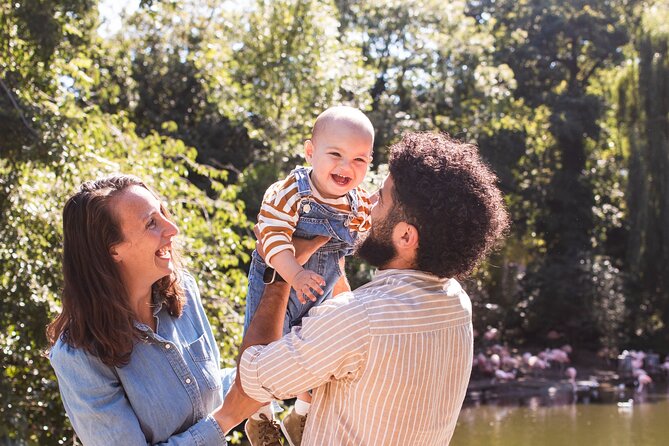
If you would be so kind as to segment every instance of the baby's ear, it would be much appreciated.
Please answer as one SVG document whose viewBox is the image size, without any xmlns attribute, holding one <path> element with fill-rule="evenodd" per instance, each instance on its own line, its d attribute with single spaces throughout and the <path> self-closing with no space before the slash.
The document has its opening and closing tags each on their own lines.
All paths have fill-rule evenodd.
<svg viewBox="0 0 669 446">
<path fill-rule="evenodd" d="M 311 162 L 312 156 L 313 158 L 314 147 L 312 142 L 310 139 L 306 139 L 304 143 L 304 147 L 305 157 L 308 162 Z"/>
</svg>

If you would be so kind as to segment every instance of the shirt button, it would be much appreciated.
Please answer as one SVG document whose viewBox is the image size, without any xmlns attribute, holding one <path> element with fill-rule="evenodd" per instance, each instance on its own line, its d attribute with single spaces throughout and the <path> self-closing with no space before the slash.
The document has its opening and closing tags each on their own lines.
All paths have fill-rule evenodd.
<svg viewBox="0 0 669 446">
<path fill-rule="evenodd" d="M 191 383 L 191 379 L 190 378 L 186 378 L 185 380 L 186 384 L 190 384 Z"/>
<path fill-rule="evenodd" d="M 165 348 L 168 349 L 172 348 L 171 347 L 171 345 L 169 344 L 165 344 Z"/>
</svg>

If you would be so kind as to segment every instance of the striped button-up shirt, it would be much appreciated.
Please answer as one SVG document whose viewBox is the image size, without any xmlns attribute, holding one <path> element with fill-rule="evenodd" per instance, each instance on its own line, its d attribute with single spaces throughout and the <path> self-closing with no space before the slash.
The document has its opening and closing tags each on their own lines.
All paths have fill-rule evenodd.
<svg viewBox="0 0 669 446">
<path fill-rule="evenodd" d="M 473 343 L 470 300 L 456 280 L 439 278 L 421 271 L 392 269 L 379 272 L 371 282 L 350 293 L 344 293 L 312 309 L 301 325 L 271 345 L 249 347 L 242 356 L 240 370 L 242 386 L 247 394 L 258 401 L 288 398 L 313 388 L 313 398 L 302 445 L 447 445 L 451 439 L 466 391 L 472 365 Z"/>
</svg>

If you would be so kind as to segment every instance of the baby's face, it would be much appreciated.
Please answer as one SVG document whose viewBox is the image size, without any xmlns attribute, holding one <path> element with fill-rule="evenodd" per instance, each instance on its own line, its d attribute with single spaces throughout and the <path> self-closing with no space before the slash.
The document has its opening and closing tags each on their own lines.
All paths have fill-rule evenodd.
<svg viewBox="0 0 669 446">
<path fill-rule="evenodd" d="M 334 198 L 342 196 L 359 185 L 364 179 L 371 160 L 373 141 L 373 136 L 357 127 L 331 125 L 318 134 L 316 140 L 306 140 L 305 145 L 306 157 L 313 167 L 311 179 L 319 193 L 325 198 Z"/>
</svg>

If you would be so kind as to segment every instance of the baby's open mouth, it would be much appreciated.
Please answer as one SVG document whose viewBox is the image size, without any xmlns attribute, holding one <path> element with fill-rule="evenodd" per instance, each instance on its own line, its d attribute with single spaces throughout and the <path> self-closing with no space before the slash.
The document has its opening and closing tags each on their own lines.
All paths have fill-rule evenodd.
<svg viewBox="0 0 669 446">
<path fill-rule="evenodd" d="M 351 178 L 336 174 L 331 174 L 331 178 L 332 177 L 334 182 L 339 185 L 342 186 L 346 186 L 351 180 Z"/>
</svg>

